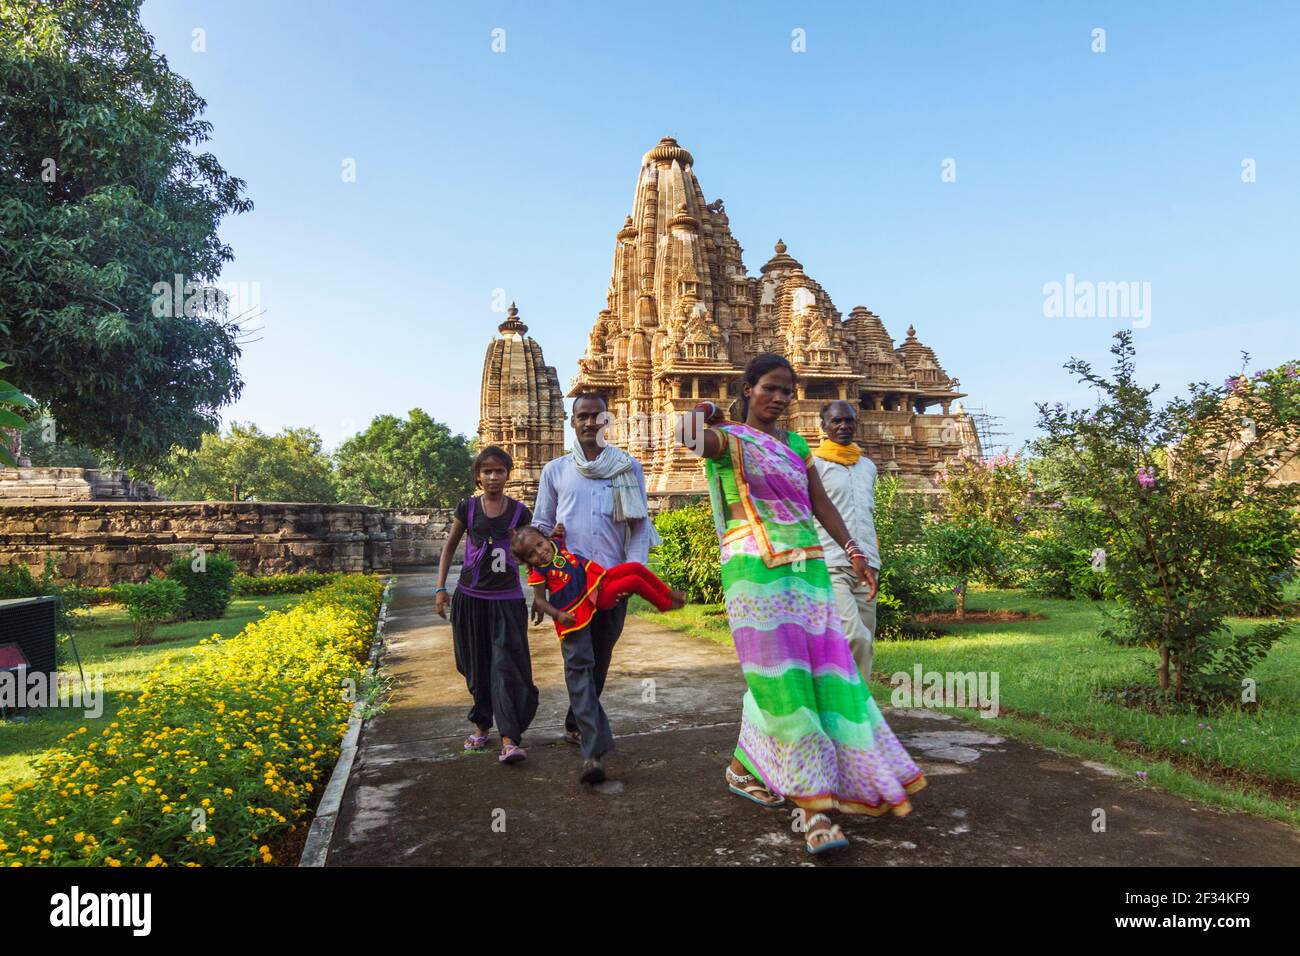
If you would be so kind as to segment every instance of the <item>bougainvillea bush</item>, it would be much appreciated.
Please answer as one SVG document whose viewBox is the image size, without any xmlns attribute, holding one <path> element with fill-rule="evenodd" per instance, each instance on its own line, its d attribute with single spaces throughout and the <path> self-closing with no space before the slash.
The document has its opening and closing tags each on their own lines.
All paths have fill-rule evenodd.
<svg viewBox="0 0 1300 956">
<path fill-rule="evenodd" d="M 1106 591 L 1118 601 L 1118 619 L 1106 634 L 1122 643 L 1153 648 L 1159 655 L 1156 671 L 1160 692 L 1176 701 L 1238 701 L 1249 698 L 1248 673 L 1290 625 L 1276 620 L 1233 632 L 1224 619 L 1243 607 L 1281 600 L 1281 585 L 1300 544 L 1300 486 L 1272 480 L 1281 462 L 1300 442 L 1300 370 L 1294 362 L 1253 376 L 1233 375 L 1221 386 L 1193 383 L 1188 394 L 1157 407 L 1152 389 L 1137 383 L 1131 332 L 1117 333 L 1113 377 L 1105 378 L 1077 358 L 1065 366 L 1098 394 L 1096 407 L 1087 411 L 1040 404 L 1041 451 L 1053 461 L 1053 487 L 1047 491 L 1065 523 L 1092 537 L 1106 578 Z"/>
<path fill-rule="evenodd" d="M 243 865 L 274 862 L 272 846 L 305 818 L 336 759 L 352 706 L 346 688 L 358 686 L 376 622 L 383 586 L 376 576 L 350 575 L 312 593 L 294 607 L 268 614 L 229 640 L 212 638 L 146 676 L 142 692 L 99 731 L 81 727 L 40 761 L 39 777 L 0 795 L 0 865 Z"/>
</svg>

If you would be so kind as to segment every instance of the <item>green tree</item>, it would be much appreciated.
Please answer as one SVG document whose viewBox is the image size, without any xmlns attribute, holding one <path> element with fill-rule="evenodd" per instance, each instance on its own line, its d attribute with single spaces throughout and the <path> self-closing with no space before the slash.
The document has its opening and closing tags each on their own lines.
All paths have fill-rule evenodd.
<svg viewBox="0 0 1300 956">
<path fill-rule="evenodd" d="M 1241 694 L 1243 678 L 1290 625 L 1275 621 L 1233 633 L 1224 618 L 1238 608 L 1276 601 L 1300 543 L 1300 485 L 1272 481 L 1280 462 L 1300 442 L 1300 367 L 1295 362 L 1248 377 L 1230 376 L 1222 387 L 1193 383 L 1187 398 L 1176 398 L 1158 407 L 1152 398 L 1158 387 L 1145 388 L 1137 381 L 1131 332 L 1119 332 L 1111 350 L 1115 357 L 1112 378 L 1104 378 L 1078 358 L 1065 366 L 1098 394 L 1096 408 L 1089 411 L 1040 404 L 1041 447 L 1054 463 L 1050 497 L 1061 504 L 1062 519 L 1091 534 L 1107 578 L 1106 591 L 1119 601 L 1118 625 L 1104 632 L 1118 642 L 1157 649 L 1159 688 L 1179 700 L 1231 699 Z"/>
<path fill-rule="evenodd" d="M 988 568 L 997 564 L 1001 558 L 999 536 L 995 527 L 979 516 L 938 522 L 928 527 L 925 533 L 925 548 L 927 556 L 934 570 L 951 581 L 956 598 L 955 609 L 957 619 L 963 618 L 965 613 L 965 600 L 970 580 L 978 576 Z"/>
<path fill-rule="evenodd" d="M 184 78 L 172 72 L 139 21 L 139 0 L 0 0 L 0 360 L 9 361 L 27 393 L 58 418 L 61 439 L 107 453 L 145 474 L 174 447 L 196 448 L 202 435 L 217 428 L 217 409 L 236 398 L 243 386 L 236 369 L 239 327 L 208 287 L 234 255 L 216 234 L 222 216 L 252 209 L 241 180 L 229 176 L 211 153 L 200 151 L 212 128 L 201 116 L 206 105 Z M 159 292 L 179 274 L 182 288 Z M 176 293 L 183 299 L 179 312 L 172 305 Z"/>
<path fill-rule="evenodd" d="M 158 480 L 159 490 L 168 498 L 179 500 L 336 502 L 330 458 L 323 452 L 321 438 L 314 430 L 307 428 L 287 428 L 274 436 L 264 433 L 254 424 L 233 423 L 225 435 L 205 434 L 197 451 L 181 451 L 175 454 Z"/>
<path fill-rule="evenodd" d="M 339 500 L 388 507 L 424 508 L 451 507 L 473 490 L 470 472 L 473 454 L 471 441 L 417 408 L 411 410 L 406 420 L 390 415 L 377 416 L 364 431 L 344 441 L 335 453 L 336 471 L 335 479 Z"/>
</svg>

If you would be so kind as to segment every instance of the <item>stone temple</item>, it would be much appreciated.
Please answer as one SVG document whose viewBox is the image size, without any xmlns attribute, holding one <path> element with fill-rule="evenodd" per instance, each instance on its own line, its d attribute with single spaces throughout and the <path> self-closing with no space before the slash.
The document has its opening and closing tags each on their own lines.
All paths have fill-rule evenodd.
<svg viewBox="0 0 1300 956">
<path fill-rule="evenodd" d="M 787 356 L 799 375 L 798 392 L 785 424 L 815 444 L 820 437 L 819 410 L 827 400 L 847 399 L 861 408 L 858 441 L 884 475 L 895 475 L 908 487 L 927 490 L 945 460 L 964 452 L 980 455 L 978 435 L 960 400 L 965 394 L 911 327 L 898 347 L 878 316 L 863 306 L 853 308 L 846 319 L 781 240 L 756 277 L 748 274 L 721 199 L 708 203 L 693 171 L 693 156 L 668 136 L 643 156 L 631 211 L 616 235 L 611 281 L 568 394 L 595 392 L 606 396 L 614 421 L 606 435 L 643 461 L 650 493 L 669 494 L 705 491 L 702 463 L 673 440 L 672 418 L 706 398 L 734 411 L 744 365 L 755 354 L 769 350 Z M 563 410 L 553 370 L 544 367 L 541 350 L 513 315 L 501 328 L 503 339 L 491 342 L 484 368 L 479 439 L 505 445 L 516 458 L 518 479 L 534 489 L 543 463 L 563 452 Z"/>
<path fill-rule="evenodd" d="M 529 328 L 519 319 L 517 307 L 512 302 L 507 319 L 498 326 L 500 337 L 489 341 L 483 366 L 480 403 L 479 446 L 498 445 L 511 454 L 515 464 L 507 490 L 508 494 L 530 505 L 535 501 L 542 468 L 546 462 L 563 454 L 565 447 L 564 425 L 565 421 L 564 398 L 555 368 L 546 365 L 540 345 L 533 338 L 525 336 Z"/>
</svg>

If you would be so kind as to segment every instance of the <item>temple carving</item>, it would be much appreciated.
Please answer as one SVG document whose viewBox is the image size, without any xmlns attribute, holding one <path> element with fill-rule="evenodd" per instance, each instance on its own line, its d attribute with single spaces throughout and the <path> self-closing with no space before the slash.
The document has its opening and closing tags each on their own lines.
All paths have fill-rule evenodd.
<svg viewBox="0 0 1300 956">
<path fill-rule="evenodd" d="M 740 395 L 740 376 L 749 357 L 768 350 L 788 357 L 799 375 L 798 390 L 785 425 L 815 443 L 820 435 L 818 414 L 825 401 L 845 398 L 861 408 L 858 441 L 883 474 L 894 474 L 910 487 L 927 488 L 945 460 L 964 452 L 980 455 L 978 436 L 960 401 L 965 394 L 911 327 L 898 347 L 878 316 L 860 305 L 843 317 L 824 288 L 808 275 L 781 240 L 757 276 L 749 276 L 722 201 L 707 202 L 693 170 L 693 156 L 668 136 L 643 156 L 632 207 L 616 237 L 611 281 L 568 395 L 595 391 L 606 396 L 615 421 L 606 435 L 643 461 L 650 492 L 704 491 L 704 476 L 699 460 L 672 440 L 671 418 L 705 398 L 731 409 Z"/>
<path fill-rule="evenodd" d="M 506 320 L 497 327 L 500 334 L 489 342 L 483 365 L 478 435 L 479 447 L 494 445 L 502 447 L 512 456 L 515 466 L 506 490 L 508 494 L 530 505 L 535 501 L 542 468 L 546 462 L 564 453 L 564 397 L 555 368 L 546 365 L 541 347 L 533 338 L 527 336 L 528 327 L 519 319 L 517 307 L 512 302 Z"/>
</svg>

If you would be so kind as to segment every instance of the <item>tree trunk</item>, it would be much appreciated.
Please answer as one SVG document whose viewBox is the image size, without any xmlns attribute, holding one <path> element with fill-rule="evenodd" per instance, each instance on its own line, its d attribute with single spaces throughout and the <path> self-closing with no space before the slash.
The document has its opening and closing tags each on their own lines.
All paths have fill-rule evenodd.
<svg viewBox="0 0 1300 956">
<path fill-rule="evenodd" d="M 1161 661 L 1158 670 L 1159 684 L 1161 689 L 1167 691 L 1169 687 L 1169 648 L 1165 646 L 1161 648 Z"/>
<path fill-rule="evenodd" d="M 965 610 L 965 598 L 966 586 L 964 581 L 958 589 L 956 596 L 956 607 L 955 616 L 958 620 L 964 618 Z"/>
</svg>

